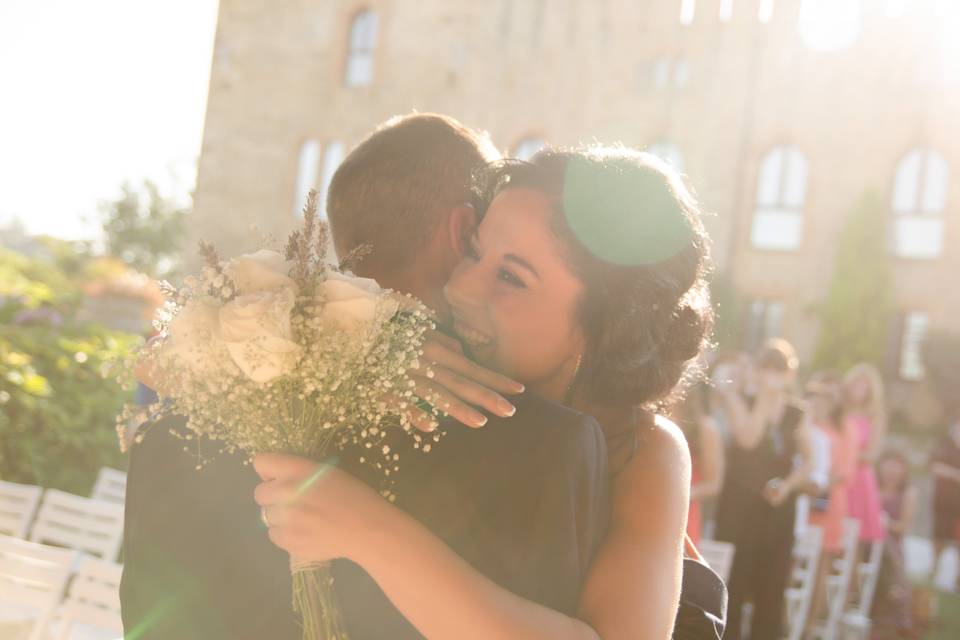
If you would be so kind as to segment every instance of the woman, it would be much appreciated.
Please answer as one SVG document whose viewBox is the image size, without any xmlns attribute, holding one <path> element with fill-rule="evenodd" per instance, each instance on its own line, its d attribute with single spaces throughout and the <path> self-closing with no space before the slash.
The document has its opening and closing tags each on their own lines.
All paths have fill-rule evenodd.
<svg viewBox="0 0 960 640">
<path fill-rule="evenodd" d="M 906 571 L 904 552 L 904 537 L 913 525 L 917 504 L 917 489 L 909 484 L 909 467 L 906 457 L 898 451 L 889 450 L 880 457 L 877 466 L 880 492 L 882 501 L 886 535 L 883 551 L 883 560 L 877 592 L 877 599 L 873 607 L 876 628 L 882 638 L 896 638 L 911 637 L 912 630 L 911 599 L 911 586 Z"/>
<path fill-rule="evenodd" d="M 810 435 L 803 411 L 789 393 L 795 382 L 798 363 L 793 347 L 784 340 L 775 339 L 767 342 L 756 356 L 755 371 L 741 371 L 735 384 L 728 384 L 721 388 L 729 419 L 732 440 L 728 450 L 727 475 L 718 505 L 716 539 L 735 544 L 736 550 L 728 584 L 729 592 L 727 638 L 739 639 L 743 604 L 751 601 L 754 606 L 750 636 L 756 638 L 782 638 L 784 593 L 790 573 L 794 532 L 796 495 L 808 483 L 811 461 Z M 747 396 L 742 386 L 749 378 L 754 394 Z"/>
<path fill-rule="evenodd" d="M 810 623 L 820 618 L 825 605 L 825 581 L 835 560 L 842 556 L 843 521 L 847 516 L 847 485 L 856 467 L 858 439 L 851 424 L 843 419 L 842 385 L 838 375 L 827 372 L 813 376 L 807 386 L 807 396 L 812 428 L 828 441 L 829 459 L 828 486 L 824 494 L 815 498 L 809 516 L 809 524 L 823 529 L 823 545 L 809 617 Z"/>
<path fill-rule="evenodd" d="M 848 515 L 860 522 L 860 542 L 866 544 L 882 540 L 884 536 L 881 514 L 881 503 L 873 466 L 882 450 L 886 432 L 886 416 L 883 386 L 880 374 L 873 365 L 862 363 L 850 368 L 844 379 L 846 402 L 846 418 L 853 426 L 858 438 L 858 458 L 857 466 L 848 486 Z"/>
<path fill-rule="evenodd" d="M 523 383 L 529 391 L 597 417 L 607 441 L 612 475 L 612 513 L 609 533 L 593 560 L 582 591 L 578 619 L 515 596 L 482 576 L 419 524 L 344 473 L 333 472 L 301 498 L 306 507 L 284 505 L 313 466 L 289 457 L 261 456 L 254 463 L 263 478 L 277 478 L 257 487 L 257 502 L 266 508 L 271 540 L 297 556 L 317 560 L 346 557 L 361 565 L 378 583 L 393 603 L 424 636 L 431 638 L 541 638 L 555 640 L 589 638 L 669 638 L 677 611 L 690 480 L 690 458 L 680 430 L 652 412 L 670 397 L 700 351 L 712 316 L 706 287 L 707 241 L 694 203 L 677 176 L 651 156 L 621 149 L 599 147 L 580 151 L 545 151 L 528 163 L 510 163 L 493 168 L 482 192 L 483 220 L 445 291 L 454 314 L 456 331 L 480 363 Z"/>
<path fill-rule="evenodd" d="M 692 464 L 692 471 L 687 533 L 694 544 L 698 544 L 702 533 L 702 502 L 719 494 L 723 482 L 724 464 L 723 441 L 715 421 L 708 413 L 706 389 L 704 384 L 699 384 L 691 388 L 676 414 L 676 420 L 683 432 L 689 447 Z"/>
</svg>

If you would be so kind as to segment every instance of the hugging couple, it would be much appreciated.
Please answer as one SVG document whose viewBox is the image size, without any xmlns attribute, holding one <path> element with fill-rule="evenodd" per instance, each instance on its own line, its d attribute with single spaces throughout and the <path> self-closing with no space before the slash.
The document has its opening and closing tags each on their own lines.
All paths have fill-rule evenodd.
<svg viewBox="0 0 960 640">
<path fill-rule="evenodd" d="M 390 119 L 352 150 L 331 180 L 327 208 L 335 250 L 343 257 L 361 245 L 371 248 L 354 270 L 388 288 L 413 295 L 436 311 L 439 328 L 424 347 L 430 373 L 418 374 L 417 392 L 445 410 L 444 435 L 426 455 L 400 437 L 391 446 L 405 454 L 389 502 L 381 497 L 359 451 L 342 450 L 337 465 L 303 490 L 318 469 L 315 461 L 263 453 L 250 466 L 238 455 L 220 454 L 197 471 L 194 452 L 185 452 L 176 421 L 151 430 L 131 449 L 121 597 L 127 639 L 300 638 L 291 598 L 288 556 L 333 563 L 334 585 L 349 639 L 616 639 L 719 638 L 723 632 L 726 590 L 685 540 L 691 465 L 686 442 L 676 426 L 659 414 L 693 374 L 712 322 L 707 284 L 708 242 L 696 203 L 677 174 L 653 156 L 613 145 L 542 151 L 527 162 L 502 159 L 486 136 L 442 115 L 416 114 Z"/>
</svg>

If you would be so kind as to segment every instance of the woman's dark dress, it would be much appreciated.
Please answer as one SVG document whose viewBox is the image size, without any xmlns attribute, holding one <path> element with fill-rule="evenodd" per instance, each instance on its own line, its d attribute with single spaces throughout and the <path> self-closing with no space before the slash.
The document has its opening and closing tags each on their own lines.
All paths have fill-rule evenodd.
<svg viewBox="0 0 960 640">
<path fill-rule="evenodd" d="M 754 449 L 745 449 L 732 442 L 728 451 L 726 479 L 718 502 L 716 539 L 734 544 L 736 549 L 728 583 L 729 601 L 726 638 L 736 640 L 740 638 L 742 605 L 748 601 L 754 604 L 751 627 L 751 637 L 758 640 L 773 640 L 781 637 L 784 608 L 784 594 L 791 568 L 795 517 L 795 496 L 791 495 L 778 507 L 772 506 L 763 496 L 763 491 L 769 481 L 776 478 L 785 478 L 791 473 L 796 452 L 796 431 L 801 424 L 802 410 L 794 404 L 788 402 L 779 423 L 768 427 L 762 441 Z"/>
</svg>

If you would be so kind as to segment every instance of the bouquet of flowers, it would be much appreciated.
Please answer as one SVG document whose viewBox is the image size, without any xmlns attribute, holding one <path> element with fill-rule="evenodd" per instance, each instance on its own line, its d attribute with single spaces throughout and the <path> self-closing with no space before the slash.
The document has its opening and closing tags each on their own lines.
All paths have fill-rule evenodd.
<svg viewBox="0 0 960 640">
<path fill-rule="evenodd" d="M 384 431 L 394 425 L 413 433 L 406 410 L 417 401 L 408 371 L 417 365 L 425 335 L 433 326 L 430 312 L 417 300 L 380 288 L 374 280 L 356 277 L 326 263 L 327 229 L 317 218 L 317 197 L 311 192 L 304 211 L 304 226 L 290 235 L 283 254 L 265 249 L 224 262 L 210 244 L 200 244 L 205 263 L 200 277 L 188 277 L 180 290 L 164 284 L 167 301 L 155 322 L 160 337 L 143 347 L 136 366 L 149 370 L 149 379 L 157 381 L 159 400 L 147 409 L 151 421 L 172 415 L 186 417 L 187 439 L 209 438 L 222 444 L 223 449 L 253 455 L 262 452 L 283 452 L 321 460 L 349 442 L 371 450 L 361 461 L 378 467 L 387 476 L 397 469 L 398 455 L 383 443 Z M 329 567 L 291 559 L 295 608 L 303 616 L 304 638 L 346 638 L 335 604 Z M 127 415 L 118 418 L 121 442 L 127 441 L 123 430 Z"/>
</svg>

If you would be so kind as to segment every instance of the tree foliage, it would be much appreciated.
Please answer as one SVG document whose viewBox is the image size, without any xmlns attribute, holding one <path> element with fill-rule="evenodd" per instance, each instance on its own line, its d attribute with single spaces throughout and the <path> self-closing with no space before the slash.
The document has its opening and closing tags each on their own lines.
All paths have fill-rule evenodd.
<svg viewBox="0 0 960 640">
<path fill-rule="evenodd" d="M 107 252 L 120 259 L 133 268 L 155 278 L 169 278 L 179 269 L 185 227 L 186 209 L 163 197 L 154 182 L 145 181 L 138 189 L 128 183 L 123 184 L 120 198 L 101 204 L 101 214 Z"/>
<path fill-rule="evenodd" d="M 890 325 L 894 309 L 891 271 L 887 247 L 887 210 L 881 197 L 871 190 L 863 195 L 849 216 L 840 234 L 834 264 L 833 276 L 824 302 L 815 309 L 820 321 L 819 335 L 812 363 L 815 368 L 834 368 L 843 370 L 859 362 L 869 362 L 879 366 L 883 365 L 889 338 Z"/>
<path fill-rule="evenodd" d="M 114 421 L 123 403 L 129 399 L 129 393 L 105 375 L 108 366 L 127 352 L 138 338 L 96 326 L 72 322 L 81 299 L 79 281 L 84 275 L 60 268 L 62 254 L 69 253 L 62 242 L 47 257 L 37 258 L 0 250 L 0 478 L 62 489 L 81 494 L 88 493 L 101 466 L 123 467 L 123 459 L 116 442 Z"/>
</svg>

